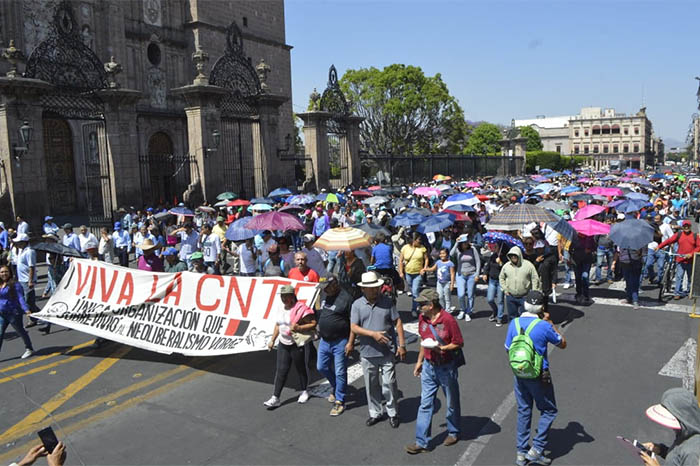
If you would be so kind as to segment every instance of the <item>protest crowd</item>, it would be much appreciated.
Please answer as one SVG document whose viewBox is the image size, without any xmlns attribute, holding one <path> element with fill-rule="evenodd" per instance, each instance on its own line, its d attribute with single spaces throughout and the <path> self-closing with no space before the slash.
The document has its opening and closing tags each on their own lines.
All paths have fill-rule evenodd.
<svg viewBox="0 0 700 466">
<path fill-rule="evenodd" d="M 340 416 L 346 407 L 348 357 L 358 350 L 368 404 L 367 427 L 387 419 L 393 429 L 399 426 L 396 364 L 406 358 L 406 322 L 417 322 L 421 344 L 413 373 L 421 382 L 415 441 L 405 448 L 410 455 L 431 450 L 431 425 L 437 391 L 442 388 L 446 399 L 447 447 L 460 440 L 459 368 L 468 360 L 468 342 L 462 331 L 474 317 L 476 293 L 485 291 L 490 323 L 504 329 L 505 363 L 511 366 L 518 410 L 516 464 L 550 464 L 544 454 L 548 433 L 557 411 L 546 346 L 567 347 L 567 341 L 552 322 L 547 309 L 565 289 L 574 288 L 576 306 L 592 305 L 591 288 L 621 280 L 625 285 L 620 300 L 638 309 L 641 281 L 667 286 L 669 300 L 688 296 L 694 253 L 700 252 L 700 243 L 692 225 L 700 219 L 700 180 L 680 173 L 630 171 L 605 173 L 542 170 L 532 176 L 454 180 L 447 176 L 405 186 L 360 186 L 313 194 L 277 189 L 264 198 L 241 199 L 234 193 L 220 193 L 215 203 L 198 206 L 121 207 L 111 228 L 95 231 L 68 223 L 58 225 L 50 215 L 40 219 L 17 216 L 15 224 L 0 224 L 0 343 L 9 324 L 22 338 L 26 348 L 23 358 L 31 357 L 35 348 L 26 329 L 39 324 L 41 333 L 51 333 L 51 325 L 31 317 L 38 310 L 37 297 L 51 297 L 74 256 L 152 272 L 184 272 L 251 277 L 282 277 L 320 284 L 319 300 L 308 306 L 297 299 L 293 286 L 282 286 L 278 292 L 283 305 L 267 347 L 277 352 L 273 392 L 263 405 L 272 410 L 281 406 L 281 395 L 292 366 L 300 382 L 299 404 L 309 401 L 310 364 L 330 382 L 330 416 Z M 654 420 L 674 418 L 673 429 L 700 439 L 700 418 L 681 394 L 679 403 L 657 405 Z M 656 457 L 680 455 L 680 443 L 669 449 L 649 444 L 655 455 L 644 455 L 646 464 L 658 464 Z M 700 451 L 687 447 L 674 464 L 698 464 Z M 47 261 L 46 286 L 38 285 L 37 253 Z M 530 440 L 533 403 L 541 413 L 535 435 Z M 410 309 L 397 309 L 397 296 L 405 294 L 411 299 Z"/>
</svg>

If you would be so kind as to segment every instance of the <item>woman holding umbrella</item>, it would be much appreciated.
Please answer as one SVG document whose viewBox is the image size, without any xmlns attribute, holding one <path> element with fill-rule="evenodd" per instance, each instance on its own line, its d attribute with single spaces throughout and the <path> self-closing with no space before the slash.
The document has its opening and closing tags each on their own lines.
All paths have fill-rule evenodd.
<svg viewBox="0 0 700 466">
<path fill-rule="evenodd" d="M 481 260 L 477 247 L 471 243 L 469 235 L 463 234 L 457 238 L 457 242 L 450 252 L 450 256 L 456 268 L 456 279 L 458 294 L 458 299 L 460 311 L 456 319 L 462 319 L 466 321 L 471 321 L 471 315 L 474 305 L 475 290 L 476 280 L 479 275 L 481 268 Z"/>
</svg>

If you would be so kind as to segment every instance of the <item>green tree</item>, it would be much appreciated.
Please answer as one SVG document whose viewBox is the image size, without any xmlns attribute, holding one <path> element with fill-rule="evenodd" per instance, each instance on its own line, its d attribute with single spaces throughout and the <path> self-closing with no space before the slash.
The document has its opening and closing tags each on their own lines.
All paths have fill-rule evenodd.
<svg viewBox="0 0 700 466">
<path fill-rule="evenodd" d="M 539 133 L 533 128 L 529 126 L 519 127 L 521 135 L 527 139 L 526 147 L 526 151 L 540 151 L 543 149 L 543 145 L 541 141 Z"/>
<path fill-rule="evenodd" d="M 294 154 L 300 156 L 304 156 L 304 142 L 301 136 L 302 132 L 303 125 L 303 121 L 293 112 L 293 123 L 294 121 L 293 130 L 293 140 Z"/>
<path fill-rule="evenodd" d="M 465 148 L 464 153 L 470 155 L 480 155 L 484 154 L 493 155 L 500 154 L 501 150 L 500 146 L 500 142 L 503 138 L 503 134 L 497 125 L 490 123 L 483 122 L 474 128 L 470 135 Z"/>
<path fill-rule="evenodd" d="M 341 88 L 352 105 L 353 112 L 364 119 L 360 128 L 361 143 L 365 149 L 374 154 L 414 154 L 461 153 L 468 135 L 468 126 L 464 118 L 464 114 L 458 102 L 450 93 L 440 74 L 427 77 L 419 67 L 400 64 L 393 64 L 381 70 L 373 67 L 346 71 L 340 81 Z"/>
</svg>

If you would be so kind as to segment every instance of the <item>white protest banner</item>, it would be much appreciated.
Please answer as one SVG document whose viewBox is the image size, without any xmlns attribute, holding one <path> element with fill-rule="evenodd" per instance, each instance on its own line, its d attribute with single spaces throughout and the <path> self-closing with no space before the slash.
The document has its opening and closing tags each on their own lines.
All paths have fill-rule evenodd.
<svg viewBox="0 0 700 466">
<path fill-rule="evenodd" d="M 208 275 L 185 272 L 172 274 L 141 271 L 83 259 L 75 259 L 51 298 L 40 313 L 34 314 L 37 318 L 121 343 L 166 354 L 175 353 L 191 356 L 210 356 L 264 350 L 271 336 L 278 311 L 284 307 L 279 297 L 279 288 L 287 283 L 294 286 L 299 300 L 311 305 L 316 301 L 319 284 L 292 280 L 281 277 L 243 277 Z"/>
</svg>

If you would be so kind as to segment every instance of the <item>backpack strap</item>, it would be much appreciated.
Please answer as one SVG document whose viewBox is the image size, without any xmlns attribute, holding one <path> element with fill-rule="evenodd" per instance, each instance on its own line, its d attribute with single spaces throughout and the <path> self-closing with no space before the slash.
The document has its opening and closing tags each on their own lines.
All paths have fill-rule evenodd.
<svg viewBox="0 0 700 466">
<path fill-rule="evenodd" d="M 514 321 L 516 333 L 517 335 L 521 334 L 522 331 L 519 320 L 521 318 L 515 318 Z"/>
<path fill-rule="evenodd" d="M 524 334 L 528 337 L 530 333 L 536 325 L 541 319 L 537 318 L 535 318 L 528 326 Z"/>
<path fill-rule="evenodd" d="M 445 344 L 445 342 L 440 338 L 431 322 L 428 322 L 428 325 L 431 331 L 431 332 L 435 338 L 440 344 L 444 346 Z"/>
</svg>

